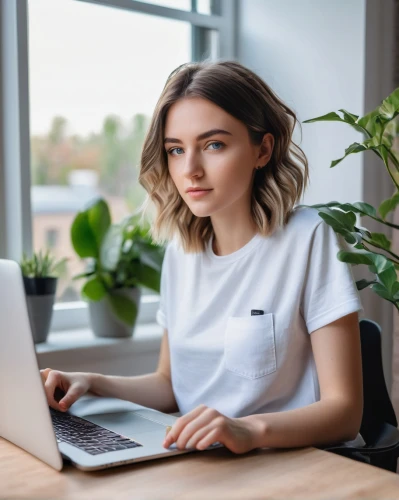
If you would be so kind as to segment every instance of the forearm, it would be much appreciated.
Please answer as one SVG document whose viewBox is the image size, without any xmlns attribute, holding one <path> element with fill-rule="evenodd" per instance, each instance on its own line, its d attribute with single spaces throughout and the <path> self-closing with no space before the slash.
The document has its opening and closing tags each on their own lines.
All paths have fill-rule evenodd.
<svg viewBox="0 0 399 500">
<path fill-rule="evenodd" d="M 311 446 L 327 444 L 355 439 L 360 426 L 360 421 L 351 405 L 335 400 L 329 400 L 319 401 L 308 406 L 301 408 L 282 412 L 251 415 L 241 418 L 254 428 L 254 447 L 273 447 L 277 448 Z"/>
<path fill-rule="evenodd" d="M 111 376 L 94 373 L 90 374 L 90 391 L 92 394 L 104 397 L 113 397 L 133 402 L 148 407 L 167 413 L 177 412 L 178 408 L 175 399 L 171 383 L 168 378 L 155 372 L 150 374 L 139 376 L 126 377 L 122 376 Z"/>
</svg>

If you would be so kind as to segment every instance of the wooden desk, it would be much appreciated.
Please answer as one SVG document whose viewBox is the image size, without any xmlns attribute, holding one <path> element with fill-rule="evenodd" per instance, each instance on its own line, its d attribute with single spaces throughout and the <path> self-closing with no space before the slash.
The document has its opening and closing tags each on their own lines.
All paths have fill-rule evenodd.
<svg viewBox="0 0 399 500">
<path fill-rule="evenodd" d="M 399 475 L 312 448 L 289 450 L 256 450 L 244 455 L 235 455 L 225 449 L 219 449 L 128 465 L 97 472 L 83 472 L 71 466 L 65 466 L 62 472 L 57 472 L 21 449 L 0 438 L 0 498 L 48 499 L 129 499 L 136 498 L 141 500 L 158 499 L 207 499 L 211 500 L 222 499 L 304 498 L 308 499 L 377 498 L 399 499 Z"/>
</svg>

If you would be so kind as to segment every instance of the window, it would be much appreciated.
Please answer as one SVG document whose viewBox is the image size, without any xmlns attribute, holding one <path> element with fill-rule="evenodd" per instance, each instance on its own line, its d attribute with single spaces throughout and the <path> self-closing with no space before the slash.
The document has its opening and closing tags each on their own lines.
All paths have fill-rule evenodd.
<svg viewBox="0 0 399 500">
<path fill-rule="evenodd" d="M 187 11 L 191 11 L 191 0 L 144 0 L 145 3 L 149 3 L 161 6 Z"/>
<path fill-rule="evenodd" d="M 78 301 L 81 282 L 72 281 L 72 277 L 84 271 L 84 264 L 74 253 L 69 236 L 71 224 L 76 214 L 87 202 L 100 195 L 108 201 L 114 221 L 118 221 L 139 207 L 144 200 L 145 191 L 137 182 L 140 153 L 151 114 L 170 70 L 191 59 L 191 27 L 189 23 L 70 0 L 28 0 L 29 26 L 29 59 L 31 155 L 31 201 L 33 225 L 33 247 L 37 251 L 44 247 L 40 227 L 50 224 L 58 228 L 60 235 L 58 243 L 51 248 L 58 258 L 68 257 L 67 273 L 59 281 L 57 288 L 57 300 L 70 299 L 70 293 L 65 295 L 66 290 L 75 290 Z M 147 50 L 136 50 L 144 46 Z M 87 30 L 90 25 L 90 38 Z"/>
<path fill-rule="evenodd" d="M 73 315 L 73 326 L 82 326 L 87 319 L 86 308 L 79 298 L 80 283 L 71 279 L 82 270 L 82 264 L 73 252 L 69 234 L 71 224 L 76 212 L 95 196 L 102 195 L 110 205 L 113 221 L 118 221 L 140 205 L 146 193 L 137 181 L 140 153 L 152 111 L 169 73 L 183 62 L 208 58 L 234 58 L 233 36 L 234 16 L 234 0 L 163 0 L 142 2 L 119 0 L 20 0 L 14 5 L 0 5 L 2 22 L 3 59 L 0 74 L 7 74 L 2 99 L 4 103 L 3 125 L 12 124 L 1 128 L 6 159 L 4 170 L 0 170 L 0 181 L 4 180 L 5 198 L 4 216 L 0 220 L 0 230 L 4 227 L 5 241 L 0 244 L 0 256 L 18 260 L 23 250 L 51 248 L 58 258 L 69 257 L 67 271 L 58 284 L 55 323 L 58 328 L 70 328 Z M 153 319 L 159 298 L 149 292 L 142 297 L 142 318 Z M 12 230 L 9 212 L 17 209 L 17 232 Z M 12 132 L 12 125 L 18 139 L 11 144 L 5 135 Z M 11 166 L 17 162 L 21 165 L 19 171 Z M 18 52 L 17 65 L 12 51 Z M 14 77 L 17 83 L 16 88 L 11 85 Z M 76 319 L 82 311 L 82 322 Z M 12 190 L 19 195 L 12 198 Z"/>
<path fill-rule="evenodd" d="M 220 6 L 220 1 L 216 0 L 151 0 L 141 0 L 146 3 L 150 3 L 155 4 L 161 6 L 187 11 L 191 11 L 199 13 L 208 15 L 215 14 L 219 14 Z"/>
</svg>

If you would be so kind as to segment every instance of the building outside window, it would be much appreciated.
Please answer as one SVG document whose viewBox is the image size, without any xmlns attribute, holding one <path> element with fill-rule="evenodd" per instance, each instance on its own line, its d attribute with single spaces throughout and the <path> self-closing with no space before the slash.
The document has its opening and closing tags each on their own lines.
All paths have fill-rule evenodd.
<svg viewBox="0 0 399 500">
<path fill-rule="evenodd" d="M 59 230 L 57 229 L 47 229 L 46 232 L 46 246 L 50 249 L 56 248 L 58 246 L 58 242 Z M 45 245 L 40 245 L 41 248 Z"/>
</svg>

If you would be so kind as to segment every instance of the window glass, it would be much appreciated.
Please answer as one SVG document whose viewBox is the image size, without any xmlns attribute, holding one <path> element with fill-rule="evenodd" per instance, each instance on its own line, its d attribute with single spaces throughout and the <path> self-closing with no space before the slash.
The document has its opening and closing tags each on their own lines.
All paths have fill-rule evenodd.
<svg viewBox="0 0 399 500">
<path fill-rule="evenodd" d="M 47 248 L 52 249 L 56 247 L 57 246 L 58 234 L 58 229 L 48 229 L 46 235 Z"/>
<path fill-rule="evenodd" d="M 205 15 L 218 14 L 217 10 L 220 2 L 220 0 L 141 0 L 142 2 L 154 4 L 160 6 L 172 8 L 180 10 L 188 11 L 192 10 Z"/>
<path fill-rule="evenodd" d="M 209 15 L 217 13 L 215 11 L 215 9 L 212 0 L 197 0 L 196 9 L 197 12 L 203 14 Z"/>
<path fill-rule="evenodd" d="M 140 0 L 145 3 L 149 3 L 165 7 L 173 8 L 175 9 L 187 11 L 191 11 L 191 0 Z"/>
<path fill-rule="evenodd" d="M 36 251 L 50 247 L 58 258 L 69 257 L 65 274 L 59 282 L 57 293 L 57 301 L 80 300 L 81 281 L 71 281 L 73 276 L 83 271 L 83 265 L 74 253 L 70 240 L 70 229 L 74 216 L 87 202 L 100 195 L 108 201 L 115 223 L 134 210 L 144 201 L 145 192 L 138 182 L 138 165 L 142 146 L 150 117 L 167 78 L 173 69 L 191 59 L 191 27 L 189 23 L 70 0 L 29 0 L 29 60 L 32 202 L 33 244 Z"/>
</svg>

